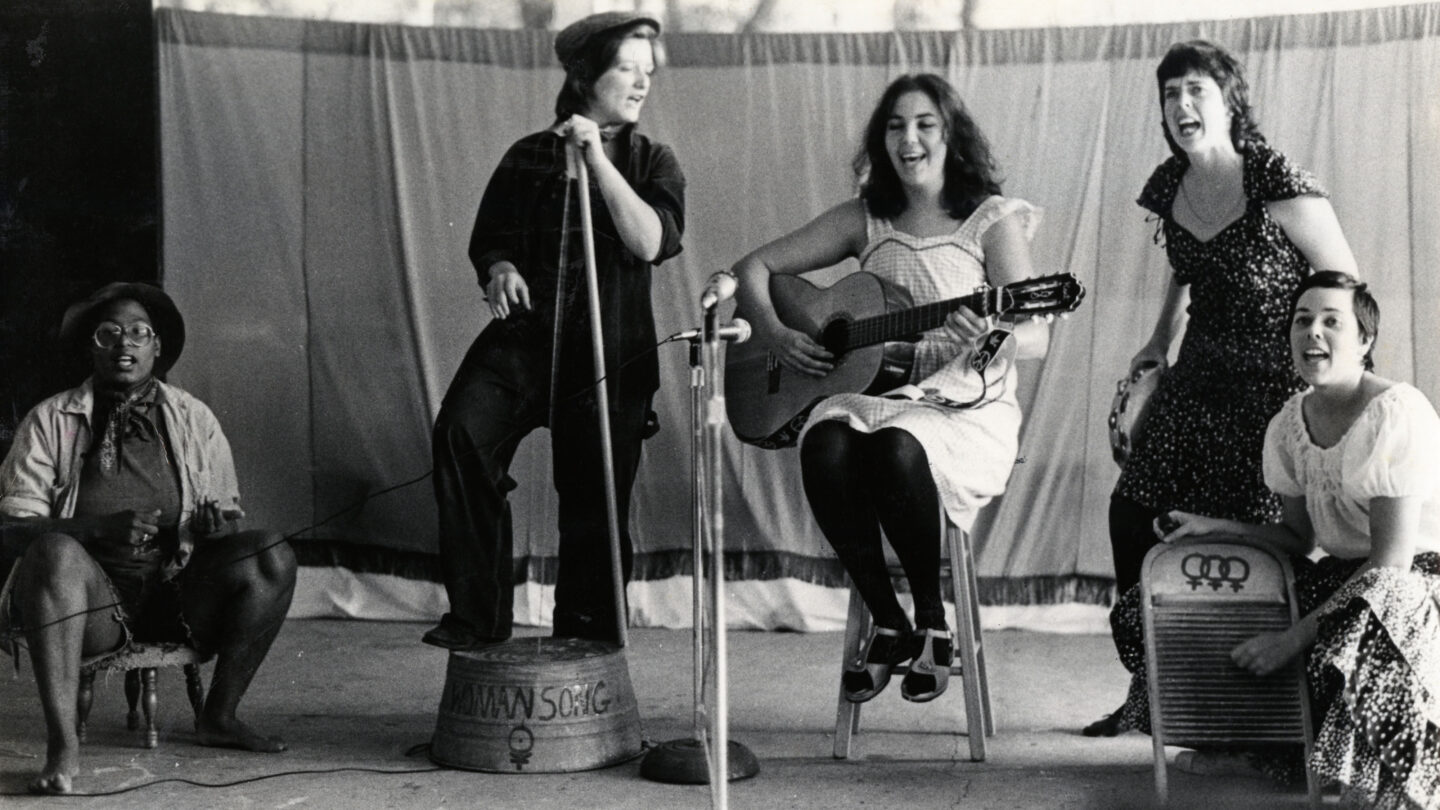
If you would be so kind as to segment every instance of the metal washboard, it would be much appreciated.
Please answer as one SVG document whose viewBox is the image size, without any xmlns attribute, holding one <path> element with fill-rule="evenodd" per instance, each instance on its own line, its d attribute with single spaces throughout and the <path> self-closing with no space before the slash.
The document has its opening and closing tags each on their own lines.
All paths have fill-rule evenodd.
<svg viewBox="0 0 1440 810">
<path fill-rule="evenodd" d="M 1313 728 L 1304 666 L 1299 660 L 1273 675 L 1257 677 L 1230 661 L 1232 648 L 1257 634 L 1287 629 L 1298 620 L 1293 574 L 1285 556 L 1259 544 L 1238 539 L 1190 540 L 1158 545 L 1149 551 L 1142 567 L 1141 587 L 1157 798 L 1163 805 L 1167 799 L 1166 745 L 1203 749 L 1303 743 L 1310 805 L 1320 806 L 1319 783 L 1308 765 L 1312 748 Z"/>
</svg>

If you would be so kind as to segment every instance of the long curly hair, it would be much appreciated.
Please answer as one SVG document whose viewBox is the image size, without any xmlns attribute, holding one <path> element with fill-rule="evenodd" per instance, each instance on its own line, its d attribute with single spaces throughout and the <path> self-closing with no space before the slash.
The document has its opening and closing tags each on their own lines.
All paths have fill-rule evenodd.
<svg viewBox="0 0 1440 810">
<path fill-rule="evenodd" d="M 1183 157 L 1184 153 L 1174 140 L 1163 114 L 1166 82 L 1196 72 L 1210 76 L 1220 88 L 1231 115 L 1231 142 L 1238 151 L 1248 142 L 1265 142 L 1248 99 L 1248 85 L 1239 62 L 1225 49 L 1206 40 L 1197 39 L 1173 44 L 1162 59 L 1156 70 L 1157 85 L 1162 113 L 1162 132 L 1173 154 Z"/>
<path fill-rule="evenodd" d="M 886 132 L 889 119 L 900 96 L 913 91 L 924 92 L 937 107 L 942 118 L 947 151 L 944 169 L 943 207 L 955 219 L 965 219 L 988 196 L 1001 193 L 1000 179 L 988 142 L 955 90 L 944 78 L 933 73 L 902 75 L 888 86 L 871 115 L 865 131 L 864 140 L 853 161 L 860 196 L 872 214 L 880 218 L 892 218 L 905 211 L 908 202 L 886 147 Z"/>
</svg>

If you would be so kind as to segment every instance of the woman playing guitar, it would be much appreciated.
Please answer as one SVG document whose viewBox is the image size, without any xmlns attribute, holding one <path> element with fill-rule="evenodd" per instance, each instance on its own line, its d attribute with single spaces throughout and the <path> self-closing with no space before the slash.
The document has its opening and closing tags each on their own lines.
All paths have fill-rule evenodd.
<svg viewBox="0 0 1440 810">
<path fill-rule="evenodd" d="M 916 344 L 909 385 L 888 395 L 849 393 L 826 397 L 815 406 L 800 438 L 804 487 L 816 519 L 876 619 L 861 662 L 848 665 L 843 684 L 850 701 L 867 701 L 887 686 L 893 666 L 915 659 L 900 688 L 905 699 L 923 703 L 946 690 L 952 646 L 940 592 L 940 507 L 960 527 L 969 529 L 979 508 L 1003 490 L 1016 455 L 1020 417 L 1012 358 L 1042 357 L 1048 345 L 1047 324 L 1034 320 L 1003 327 L 1014 350 L 1002 350 L 981 370 L 972 363 L 977 347 L 1000 339 L 996 323 L 961 305 L 940 327 L 925 331 Z M 849 257 L 917 304 L 958 297 L 982 285 L 1003 285 L 1032 275 L 1028 244 L 1040 213 L 1025 201 L 1002 197 L 987 142 L 953 88 L 937 75 L 902 76 L 888 87 L 871 116 L 854 164 L 861 192 L 797 230 L 757 249 L 736 264 L 740 302 L 762 341 L 784 370 L 821 378 L 846 362 L 807 333 L 783 323 L 770 292 L 771 274 L 792 275 L 833 265 Z M 914 625 L 900 606 L 886 568 L 881 541 L 882 528 L 904 569 L 915 598 Z"/>
</svg>

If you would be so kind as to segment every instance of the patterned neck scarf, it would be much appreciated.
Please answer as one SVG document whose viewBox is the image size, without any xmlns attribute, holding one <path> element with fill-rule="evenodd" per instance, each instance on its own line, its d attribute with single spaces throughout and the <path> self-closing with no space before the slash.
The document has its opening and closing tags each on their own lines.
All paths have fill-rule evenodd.
<svg viewBox="0 0 1440 810">
<path fill-rule="evenodd" d="M 118 471 L 123 440 L 134 439 L 148 442 L 158 436 L 151 415 L 157 399 L 158 389 L 157 381 L 153 377 L 135 388 L 127 391 L 110 391 L 96 389 L 95 406 L 97 421 L 103 421 L 102 438 L 99 447 L 99 467 L 102 475 L 111 476 Z"/>
</svg>

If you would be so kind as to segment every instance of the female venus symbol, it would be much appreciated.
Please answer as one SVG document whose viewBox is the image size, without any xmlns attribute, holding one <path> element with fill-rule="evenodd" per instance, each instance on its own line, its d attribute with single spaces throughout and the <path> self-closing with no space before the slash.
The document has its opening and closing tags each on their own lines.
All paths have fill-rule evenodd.
<svg viewBox="0 0 1440 810">
<path fill-rule="evenodd" d="M 1184 557 L 1181 562 L 1181 573 L 1188 579 L 1192 590 L 1198 589 L 1202 581 L 1207 582 L 1213 590 L 1217 591 L 1228 582 L 1233 592 L 1240 592 L 1251 571 L 1247 561 L 1240 557 L 1193 553 Z"/>
<path fill-rule="evenodd" d="M 523 770 L 524 765 L 530 760 L 534 744 L 534 733 L 523 723 L 514 727 L 510 733 L 508 742 L 511 762 L 516 766 L 516 771 Z"/>
</svg>

